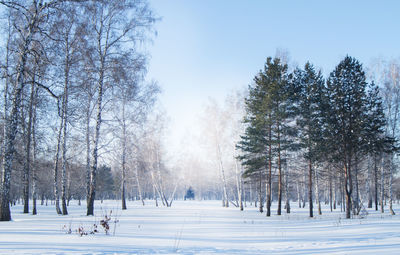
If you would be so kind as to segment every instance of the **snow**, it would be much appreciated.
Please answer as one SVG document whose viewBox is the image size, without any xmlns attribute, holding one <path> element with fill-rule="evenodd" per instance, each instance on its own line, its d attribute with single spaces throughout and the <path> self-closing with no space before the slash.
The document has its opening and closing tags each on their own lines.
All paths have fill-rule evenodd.
<svg viewBox="0 0 400 255">
<path fill-rule="evenodd" d="M 377 212 L 371 209 L 366 217 L 347 220 L 339 209 L 332 213 L 325 207 L 322 215 L 311 219 L 307 217 L 308 208 L 300 209 L 292 202 L 292 213 L 268 218 L 253 206 L 248 205 L 243 212 L 234 207 L 222 208 L 221 201 L 174 201 L 171 208 L 155 207 L 154 201 L 147 201 L 146 206 L 142 206 L 140 202 L 128 202 L 128 210 L 124 211 L 120 210 L 120 201 L 106 201 L 102 204 L 96 200 L 96 216 L 85 216 L 85 205 L 79 206 L 74 200 L 69 208 L 69 216 L 57 216 L 53 205 L 38 207 L 38 215 L 22 214 L 22 204 L 12 207 L 13 222 L 0 222 L 0 254 L 211 254 L 215 253 L 228 254 L 311 254 L 315 253 L 334 254 L 400 254 L 400 216 Z M 120 222 L 110 224 L 111 230 L 109 236 L 99 227 L 100 232 L 93 235 L 81 236 L 74 232 L 82 225 L 86 230 L 102 219 L 105 213 L 109 214 L 110 210 Z M 71 226 L 72 233 L 67 235 L 64 225 Z M 395 205 L 395 209 L 400 213 L 400 205 Z"/>
</svg>

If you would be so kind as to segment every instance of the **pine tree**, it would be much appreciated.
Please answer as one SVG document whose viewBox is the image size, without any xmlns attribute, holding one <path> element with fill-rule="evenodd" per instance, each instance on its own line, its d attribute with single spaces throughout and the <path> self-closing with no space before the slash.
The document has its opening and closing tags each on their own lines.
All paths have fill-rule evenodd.
<svg viewBox="0 0 400 255">
<path fill-rule="evenodd" d="M 294 71 L 294 76 L 292 81 L 295 93 L 293 95 L 293 100 L 298 107 L 296 123 L 299 132 L 298 137 L 300 146 L 304 151 L 304 157 L 308 163 L 309 207 L 309 216 L 313 218 L 313 203 L 312 190 L 313 184 L 312 180 L 314 163 L 320 159 L 323 151 L 323 130 L 324 96 L 325 91 L 324 82 L 321 72 L 316 72 L 314 68 L 310 63 L 306 63 L 304 70 L 298 69 Z"/>
<path fill-rule="evenodd" d="M 368 142 L 377 139 L 381 134 L 384 123 L 379 120 L 380 110 L 371 115 L 371 103 L 369 99 L 366 78 L 361 64 L 354 58 L 346 56 L 330 75 L 327 85 L 329 100 L 329 109 L 327 123 L 329 138 L 329 143 L 332 159 L 341 164 L 343 168 L 344 183 L 344 187 L 346 199 L 346 218 L 350 218 L 352 207 L 353 179 L 354 174 L 355 160 L 365 154 Z M 373 123 L 377 125 L 373 128 L 367 123 Z"/>
<path fill-rule="evenodd" d="M 255 118 L 245 119 L 245 121 L 248 125 L 243 136 L 241 136 L 241 140 L 236 147 L 240 149 L 245 153 L 238 157 L 239 159 L 245 167 L 245 170 L 243 174 L 243 178 L 251 179 L 258 184 L 259 211 L 263 213 L 262 190 L 262 182 L 265 177 L 266 168 L 267 164 L 266 161 L 265 145 L 267 141 L 264 134 L 263 126 L 259 123 L 257 124 Z"/>
<path fill-rule="evenodd" d="M 271 209 L 272 193 L 271 189 L 272 183 L 272 167 L 274 156 L 276 157 L 278 172 L 278 209 L 277 214 L 281 215 L 282 193 L 283 188 L 282 181 L 282 165 L 283 161 L 281 153 L 290 142 L 286 139 L 291 132 L 287 121 L 291 115 L 289 100 L 290 93 L 289 78 L 287 71 L 287 65 L 281 63 L 279 58 L 272 59 L 270 56 L 267 60 L 263 70 L 254 79 L 254 84 L 249 87 L 249 95 L 246 101 L 246 114 L 245 121 L 248 125 L 244 136 L 238 146 L 241 148 L 245 155 L 241 157 L 244 165 L 248 167 L 244 176 L 248 176 L 257 172 L 259 177 L 262 178 L 262 163 L 265 163 L 266 174 L 267 178 L 266 184 L 266 202 L 267 216 L 271 216 Z"/>
</svg>

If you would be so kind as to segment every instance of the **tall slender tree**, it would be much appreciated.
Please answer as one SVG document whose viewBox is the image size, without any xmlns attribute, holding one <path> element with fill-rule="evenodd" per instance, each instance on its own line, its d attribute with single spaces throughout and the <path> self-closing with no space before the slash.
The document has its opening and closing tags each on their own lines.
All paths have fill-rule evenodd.
<svg viewBox="0 0 400 255">
<path fill-rule="evenodd" d="M 368 97 L 368 88 L 364 71 L 361 64 L 354 58 L 346 56 L 330 75 L 327 84 L 329 101 L 328 124 L 330 137 L 329 144 L 332 150 L 331 154 L 335 160 L 341 164 L 344 178 L 344 187 L 346 202 L 346 218 L 350 218 L 352 209 L 353 178 L 354 174 L 353 172 L 355 159 L 366 153 L 367 144 L 366 140 L 373 140 L 378 141 L 382 134 L 382 130 L 384 126 L 384 122 L 380 122 L 377 116 L 384 114 L 378 108 L 374 114 L 370 114 L 369 107 L 370 103 Z M 374 123 L 374 128 L 368 125 L 368 123 Z"/>
<path fill-rule="evenodd" d="M 272 166 L 275 153 L 278 172 L 278 205 L 277 214 L 281 215 L 283 184 L 282 175 L 282 152 L 289 143 L 285 138 L 289 137 L 290 128 L 287 122 L 290 116 L 289 103 L 290 87 L 288 74 L 287 72 L 288 68 L 286 64 L 282 64 L 279 58 L 272 59 L 270 56 L 267 60 L 263 70 L 254 79 L 254 85 L 249 87 L 249 95 L 246 101 L 246 114 L 245 121 L 248 125 L 245 134 L 242 138 L 241 148 L 245 154 L 242 158 L 243 160 L 254 158 L 264 157 L 266 164 L 266 174 L 267 178 L 266 185 L 266 202 L 267 216 L 271 216 L 272 188 Z M 245 165 L 253 161 L 244 161 Z"/>
<path fill-rule="evenodd" d="M 15 81 L 12 85 L 11 107 L 11 111 L 5 123 L 6 127 L 5 138 L 4 158 L 3 163 L 0 200 L 0 221 L 7 221 L 11 220 L 10 205 L 10 190 L 12 166 L 15 153 L 15 140 L 17 133 L 19 113 L 21 106 L 21 98 L 24 86 L 28 83 L 27 74 L 27 70 L 28 58 L 31 51 L 32 41 L 41 39 L 37 38 L 45 32 L 49 15 L 51 14 L 50 9 L 57 5 L 59 1 L 35 1 L 23 3 L 19 1 L 0 1 L 0 4 L 9 8 L 13 14 L 13 26 L 18 28 L 18 34 L 15 39 L 18 45 L 18 54 L 15 73 L 16 73 Z"/>
<path fill-rule="evenodd" d="M 136 42 L 146 39 L 146 34 L 151 28 L 155 20 L 154 16 L 146 0 L 132 0 L 128 1 L 122 0 L 113 0 L 111 1 L 96 1 L 90 2 L 86 5 L 86 9 L 89 19 L 92 20 L 90 40 L 95 49 L 93 59 L 94 68 L 96 75 L 96 121 L 92 157 L 91 164 L 90 181 L 88 185 L 89 194 L 87 206 L 87 215 L 94 215 L 94 203 L 96 191 L 96 178 L 99 152 L 100 132 L 102 121 L 103 101 L 107 87 L 113 86 L 110 82 L 110 77 L 111 65 L 115 55 L 125 54 L 124 52 L 136 50 Z"/>
<path fill-rule="evenodd" d="M 308 194 L 309 206 L 309 216 L 313 217 L 313 166 L 318 160 L 322 151 L 323 137 L 322 126 L 323 128 L 324 100 L 324 81 L 321 72 L 317 72 L 310 63 L 306 63 L 303 71 L 298 69 L 294 71 L 293 83 L 294 91 L 295 91 L 293 100 L 298 106 L 298 116 L 296 123 L 300 133 L 298 135 L 301 148 L 304 150 L 304 157 L 308 163 L 308 186 L 309 190 Z"/>
</svg>

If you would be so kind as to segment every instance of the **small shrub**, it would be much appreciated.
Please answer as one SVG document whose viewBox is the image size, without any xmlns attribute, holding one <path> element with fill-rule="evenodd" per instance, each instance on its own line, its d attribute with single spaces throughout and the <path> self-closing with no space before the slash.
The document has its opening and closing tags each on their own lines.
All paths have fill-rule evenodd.
<svg viewBox="0 0 400 255">
<path fill-rule="evenodd" d="M 97 224 L 97 222 L 92 225 L 89 225 L 89 227 L 85 226 L 81 223 L 78 228 L 73 231 L 72 230 L 72 222 L 68 225 L 68 227 L 66 223 L 62 228 L 63 232 L 64 230 L 66 234 L 72 234 L 72 231 L 76 233 L 80 236 L 94 235 L 95 234 L 100 233 L 98 226 L 101 226 L 104 231 L 106 235 L 108 235 L 110 231 L 110 224 L 114 222 L 114 229 L 113 234 L 115 235 L 116 228 L 116 224 L 120 221 L 115 216 L 113 220 L 112 217 L 112 211 L 111 209 L 109 214 L 105 214 L 103 219 L 101 219 Z"/>
</svg>

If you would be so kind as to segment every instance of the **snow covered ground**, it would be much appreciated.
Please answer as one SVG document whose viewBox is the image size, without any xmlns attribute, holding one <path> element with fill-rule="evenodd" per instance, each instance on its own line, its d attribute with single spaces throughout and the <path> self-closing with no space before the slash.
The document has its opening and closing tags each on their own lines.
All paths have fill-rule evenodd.
<svg viewBox="0 0 400 255">
<path fill-rule="evenodd" d="M 292 204 L 292 214 L 279 216 L 275 215 L 269 218 L 258 212 L 254 206 L 248 206 L 243 213 L 234 207 L 222 208 L 220 201 L 175 201 L 171 208 L 155 207 L 153 201 L 148 201 L 144 207 L 138 202 L 128 202 L 128 211 L 120 211 L 120 201 L 106 201 L 102 204 L 96 200 L 96 217 L 85 217 L 85 205 L 78 206 L 75 201 L 71 203 L 68 216 L 56 216 L 54 206 L 38 206 L 38 216 L 22 214 L 22 205 L 12 207 L 13 222 L 0 222 L 0 254 L 211 254 L 215 253 L 228 254 L 311 254 L 315 253 L 332 254 L 400 254 L 400 205 L 395 205 L 398 215 L 381 214 L 371 210 L 364 219 L 355 218 L 347 221 L 340 209 L 332 213 L 325 208 L 322 215 L 311 219 L 307 217 L 307 209 L 298 209 L 295 203 Z M 117 215 L 119 222 L 110 224 L 110 234 L 106 236 L 101 227 L 99 227 L 100 232 L 94 235 L 80 236 L 74 232 L 81 226 L 88 230 L 102 219 L 105 212 L 109 213 L 112 209 L 112 215 Z M 67 235 L 65 227 L 71 227 L 72 233 Z"/>
</svg>

